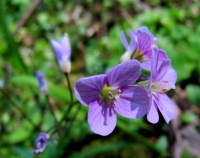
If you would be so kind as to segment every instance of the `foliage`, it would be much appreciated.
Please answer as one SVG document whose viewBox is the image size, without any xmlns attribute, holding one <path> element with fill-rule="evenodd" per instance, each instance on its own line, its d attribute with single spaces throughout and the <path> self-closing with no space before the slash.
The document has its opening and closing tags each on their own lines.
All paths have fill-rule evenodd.
<svg viewBox="0 0 200 158">
<path fill-rule="evenodd" d="M 47 106 L 47 102 L 45 96 L 39 92 L 39 87 L 34 74 L 36 70 L 40 70 L 44 73 L 48 83 L 50 102 L 54 105 L 52 106 L 59 121 L 69 106 L 70 96 L 67 83 L 64 76 L 59 69 L 54 53 L 49 42 L 50 39 L 59 39 L 66 31 L 70 37 L 72 49 L 72 70 L 70 76 L 71 85 L 74 85 L 75 81 L 81 77 L 104 73 L 119 62 L 119 59 L 125 50 L 122 45 L 120 39 L 120 31 L 126 31 L 129 29 L 134 30 L 141 26 L 147 26 L 152 33 L 157 37 L 159 46 L 165 50 L 178 74 L 178 78 L 177 89 L 169 94 L 174 100 L 178 108 L 177 112 L 178 114 L 174 121 L 167 126 L 163 118 L 157 125 L 151 125 L 145 119 L 130 120 L 119 117 L 115 131 L 110 135 L 106 137 L 101 137 L 92 133 L 89 128 L 87 122 L 87 107 L 78 108 L 79 104 L 73 105 L 72 109 L 61 126 L 62 134 L 62 138 L 57 134 L 50 140 L 44 152 L 37 156 L 38 158 L 47 157 L 51 158 L 60 157 L 130 157 L 133 155 L 138 158 L 147 157 L 167 157 L 174 155 L 172 148 L 172 144 L 176 142 L 176 132 L 172 132 L 173 128 L 177 128 L 192 125 L 198 133 L 199 132 L 200 90 L 200 42 L 199 38 L 200 30 L 200 4 L 197 0 L 184 2 L 180 1 L 152 0 L 154 1 L 124 0 L 109 1 L 105 0 L 101 1 L 88 0 L 84 1 L 46 0 L 40 2 L 22 26 L 16 31 L 17 26 L 29 8 L 37 1 L 5 0 L 0 0 L 0 39 L 1 43 L 0 50 L 0 129 L 0 157 L 19 158 L 26 158 L 33 157 L 33 152 L 35 145 L 35 140 L 39 132 L 47 132 L 54 124 L 54 120 Z M 188 149 L 183 151 L 182 156 L 186 158 L 195 157 L 196 153 Z M 34 122 L 31 124 L 19 109 L 23 110 L 28 117 Z M 170 137 L 174 136 L 172 141 Z"/>
</svg>

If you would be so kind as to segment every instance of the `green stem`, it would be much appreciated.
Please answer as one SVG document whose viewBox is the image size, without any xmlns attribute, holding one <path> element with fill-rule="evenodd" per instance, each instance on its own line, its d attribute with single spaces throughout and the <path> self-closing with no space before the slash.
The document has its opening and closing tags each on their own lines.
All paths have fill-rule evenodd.
<svg viewBox="0 0 200 158">
<path fill-rule="evenodd" d="M 68 73 L 64 73 L 65 76 L 67 80 L 68 86 L 70 92 L 71 102 L 73 102 L 73 92 L 71 86 L 69 77 Z"/>
<path fill-rule="evenodd" d="M 55 134 L 60 127 L 62 123 L 67 117 L 71 110 L 73 106 L 74 105 L 80 102 L 76 101 L 73 101 L 75 102 L 71 102 L 68 107 L 60 121 L 54 126 L 49 129 L 46 133 L 48 133 L 54 128 L 55 128 L 51 133 L 50 135 L 53 136 L 51 135 Z"/>
<path fill-rule="evenodd" d="M 67 131 L 65 134 L 66 137 L 70 131 L 71 128 L 72 130 L 73 123 L 77 116 L 82 106 L 83 105 L 79 104 L 77 109 L 74 113 L 72 118 L 70 119 L 70 123 L 71 122 Z"/>
<path fill-rule="evenodd" d="M 52 106 L 50 102 L 50 99 L 48 94 L 45 95 L 47 102 L 47 104 L 53 117 L 56 124 L 58 123 L 58 121 L 56 117 Z"/>
</svg>

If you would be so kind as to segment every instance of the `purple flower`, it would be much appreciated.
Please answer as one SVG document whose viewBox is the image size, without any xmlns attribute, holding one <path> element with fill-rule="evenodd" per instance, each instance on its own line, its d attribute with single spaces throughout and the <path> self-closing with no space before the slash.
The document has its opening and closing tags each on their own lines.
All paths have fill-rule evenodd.
<svg viewBox="0 0 200 158">
<path fill-rule="evenodd" d="M 46 83 L 43 73 L 39 71 L 37 71 L 36 74 L 36 76 L 38 80 L 41 92 L 45 94 L 49 93 L 48 92 L 48 89 Z"/>
<path fill-rule="evenodd" d="M 121 41 L 126 50 L 124 54 L 121 56 L 120 61 L 121 62 L 123 62 L 131 59 L 131 57 L 135 50 L 137 46 L 136 47 L 136 43 L 134 39 L 131 39 L 130 44 L 128 44 L 128 43 L 125 36 L 124 32 L 122 30 L 121 35 Z"/>
<path fill-rule="evenodd" d="M 161 112 L 166 122 L 169 123 L 170 120 L 175 117 L 176 111 L 175 107 L 173 103 L 170 99 L 165 93 L 167 91 L 175 88 L 175 83 L 177 79 L 177 75 L 175 70 L 172 68 L 170 60 L 166 60 L 161 63 L 163 64 L 158 64 L 159 57 L 158 50 L 153 48 L 152 53 L 152 63 L 151 74 L 148 85 L 149 88 L 150 102 L 149 110 L 147 114 L 147 118 L 149 122 L 153 123 L 157 123 L 159 119 L 158 110 Z"/>
<path fill-rule="evenodd" d="M 48 134 L 44 133 L 40 133 L 36 140 L 36 149 L 34 150 L 34 154 L 38 154 L 42 152 L 46 147 L 48 140 L 50 136 Z"/>
<path fill-rule="evenodd" d="M 147 113 L 148 109 L 149 99 L 147 92 L 141 87 L 132 85 L 138 78 L 140 74 L 141 69 L 140 64 L 137 60 L 129 60 L 116 66 L 110 70 L 105 74 L 79 79 L 76 83 L 74 88 L 76 96 L 80 102 L 84 105 L 89 105 L 88 120 L 89 125 L 92 131 L 100 135 L 105 136 L 111 133 L 114 129 L 116 125 L 116 113 L 127 118 L 139 118 L 143 116 Z"/>
<path fill-rule="evenodd" d="M 129 30 L 128 33 L 131 38 L 130 44 L 128 44 L 128 43 L 123 32 L 121 34 L 121 40 L 126 50 L 126 51 L 122 56 L 120 61 L 122 62 L 131 58 L 131 59 L 135 59 L 139 60 L 142 64 L 141 63 L 141 67 L 147 70 L 150 70 L 151 68 L 151 62 L 152 54 L 151 56 L 152 50 L 153 48 L 157 48 L 157 44 L 156 42 L 157 40 L 150 32 L 147 27 L 143 26 L 144 27 L 141 27 L 133 33 Z M 159 53 L 159 61 L 162 61 L 168 59 L 164 50 L 158 49 Z"/>
<path fill-rule="evenodd" d="M 65 73 L 69 73 L 71 70 L 71 60 L 70 62 L 71 50 L 70 41 L 68 37 L 68 35 L 64 35 L 60 40 L 61 41 L 51 40 L 50 41 L 50 42 L 52 46 L 57 57 L 57 58 L 61 71 Z"/>
</svg>

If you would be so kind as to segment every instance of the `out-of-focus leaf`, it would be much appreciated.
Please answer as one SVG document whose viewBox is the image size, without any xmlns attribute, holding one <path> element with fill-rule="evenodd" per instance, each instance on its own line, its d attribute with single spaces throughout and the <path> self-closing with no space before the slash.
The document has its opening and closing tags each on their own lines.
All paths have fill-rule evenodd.
<svg viewBox="0 0 200 158">
<path fill-rule="evenodd" d="M 164 136 L 159 137 L 157 141 L 156 140 L 156 145 L 155 146 L 158 151 L 163 154 L 165 154 L 167 152 L 168 142 L 166 136 L 162 135 Z"/>
<path fill-rule="evenodd" d="M 6 10 L 6 2 L 5 0 L 1 0 L 0 3 L 0 20 L 1 26 L 0 24 L 2 31 L 1 31 L 4 35 L 4 37 L 7 42 L 7 46 L 8 45 L 6 53 L 4 54 L 4 58 L 9 61 L 9 63 L 14 67 L 12 68 L 17 68 L 23 72 L 25 72 L 27 71 L 25 65 L 21 56 L 19 52 L 18 47 L 13 37 L 14 37 L 11 33 L 8 26 L 9 23 L 7 22 L 6 15 L 7 15 Z"/>
<path fill-rule="evenodd" d="M 189 111 L 186 112 L 181 115 L 181 120 L 185 123 L 189 124 L 194 122 L 198 120 L 198 117 L 193 113 Z"/>
<path fill-rule="evenodd" d="M 59 87 L 53 83 L 48 83 L 48 87 L 50 96 L 51 96 L 64 101 L 68 101 L 69 103 L 70 99 L 70 95 L 69 90 L 68 92 L 66 87 L 66 89 L 64 88 Z M 11 83 L 15 85 L 16 86 L 26 86 L 28 85 L 34 87 L 38 87 L 38 93 L 39 91 L 39 86 L 38 82 L 35 77 L 26 75 L 17 75 L 19 76 L 15 76 L 11 79 Z"/>
<path fill-rule="evenodd" d="M 186 89 L 186 93 L 190 102 L 193 104 L 200 106 L 200 86 L 196 85 L 188 84 L 190 85 L 187 85 Z"/>
<path fill-rule="evenodd" d="M 18 147 L 13 147 L 13 150 L 15 154 L 20 156 L 22 158 L 28 158 L 33 157 L 33 150 L 32 152 L 27 149 L 17 146 Z"/>
<path fill-rule="evenodd" d="M 107 151 L 121 149 L 121 148 L 133 146 L 135 144 L 132 144 L 124 142 L 119 142 L 117 143 L 113 143 L 101 145 L 94 147 L 87 149 L 89 150 L 84 150 L 78 153 L 75 153 L 70 156 L 70 158 L 85 158 L 87 157 L 96 155 L 100 153 L 107 152 Z"/>
<path fill-rule="evenodd" d="M 196 157 L 191 155 L 187 150 L 184 150 L 182 153 L 182 154 L 181 158 L 196 158 Z"/>
<path fill-rule="evenodd" d="M 12 143 L 17 143 L 25 140 L 28 139 L 32 131 L 32 126 L 31 128 L 29 122 L 27 122 L 27 123 L 20 126 L 17 130 L 13 130 L 13 132 L 8 135 L 5 135 L 7 142 Z"/>
</svg>

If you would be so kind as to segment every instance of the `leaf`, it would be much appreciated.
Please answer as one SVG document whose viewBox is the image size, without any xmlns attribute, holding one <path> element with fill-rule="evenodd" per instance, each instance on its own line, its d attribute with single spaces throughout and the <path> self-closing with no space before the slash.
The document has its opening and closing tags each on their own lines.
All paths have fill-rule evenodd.
<svg viewBox="0 0 200 158">
<path fill-rule="evenodd" d="M 165 154 L 167 151 L 168 146 L 168 142 L 166 136 L 162 135 L 164 136 L 159 137 L 159 138 L 156 142 L 155 146 L 158 151 L 163 154 Z"/>
<path fill-rule="evenodd" d="M 7 49 L 5 54 L 4 52 L 4 58 L 9 61 L 9 63 L 14 67 L 12 68 L 17 68 L 23 72 L 27 72 L 27 70 L 22 58 L 19 52 L 18 47 L 13 37 L 14 37 L 11 33 L 8 27 L 8 23 L 6 17 L 7 17 L 6 8 L 6 2 L 5 0 L 1 0 L 0 3 L 0 22 L 2 30 L 1 32 L 2 32 L 7 43 Z"/>
<path fill-rule="evenodd" d="M 16 146 L 18 147 L 13 147 L 13 150 L 15 154 L 20 156 L 22 158 L 26 158 L 33 157 L 33 152 L 29 151 L 27 151 L 29 150 L 21 147 Z"/>
<path fill-rule="evenodd" d="M 184 112 L 181 116 L 182 123 L 183 122 L 187 124 L 189 124 L 193 123 L 198 120 L 198 118 L 195 114 L 190 111 L 186 111 L 188 112 Z"/>
<path fill-rule="evenodd" d="M 33 129 L 32 130 L 32 126 L 30 126 L 30 123 L 26 121 L 23 125 L 22 123 L 21 126 L 17 129 L 13 129 L 15 130 L 8 135 L 5 135 L 5 137 L 7 141 L 7 142 L 12 143 L 16 143 L 21 142 L 28 139 L 29 138 L 31 133 Z"/>
<path fill-rule="evenodd" d="M 115 150 L 127 147 L 133 146 L 134 145 L 129 143 L 123 142 L 118 142 L 116 143 L 110 143 L 102 145 L 101 143 L 99 146 L 97 146 L 93 147 L 86 150 L 80 151 L 82 152 L 75 153 L 69 156 L 69 158 L 85 158 L 87 157 L 96 155 L 100 153 L 107 152 L 111 150 Z"/>
<path fill-rule="evenodd" d="M 17 75 L 19 76 L 15 76 L 11 79 L 11 83 L 15 85 L 16 86 L 27 86 L 38 87 L 38 93 L 39 91 L 39 85 L 37 80 L 36 77 L 25 75 Z M 70 94 L 68 90 L 64 88 L 59 87 L 53 83 L 48 83 L 49 95 L 56 98 L 57 99 L 69 102 L 70 100 Z"/>
<path fill-rule="evenodd" d="M 193 104 L 200 106 L 200 86 L 191 84 L 190 84 L 188 85 L 187 85 L 186 89 L 186 93 L 190 102 Z"/>
</svg>

